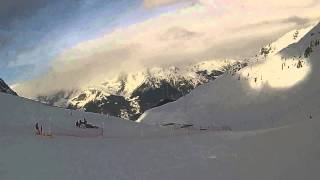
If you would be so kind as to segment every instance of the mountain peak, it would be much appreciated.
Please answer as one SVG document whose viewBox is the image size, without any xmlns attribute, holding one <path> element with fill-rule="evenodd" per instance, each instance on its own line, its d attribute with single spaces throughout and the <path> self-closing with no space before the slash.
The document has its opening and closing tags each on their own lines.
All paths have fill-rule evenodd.
<svg viewBox="0 0 320 180">
<path fill-rule="evenodd" d="M 4 79 L 3 81 L 0 77 L 0 92 L 9 94 L 16 95 L 17 97 L 17 93 L 12 90 L 4 81 Z"/>
</svg>

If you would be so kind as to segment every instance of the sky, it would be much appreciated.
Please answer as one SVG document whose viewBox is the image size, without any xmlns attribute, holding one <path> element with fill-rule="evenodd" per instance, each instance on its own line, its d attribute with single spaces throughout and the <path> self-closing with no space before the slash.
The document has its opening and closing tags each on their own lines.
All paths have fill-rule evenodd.
<svg viewBox="0 0 320 180">
<path fill-rule="evenodd" d="M 30 97 L 40 94 L 44 94 L 62 89 L 72 89 L 96 84 L 115 77 L 120 73 L 135 71 L 148 67 L 157 66 L 166 66 L 214 59 L 219 60 L 231 58 L 243 58 L 251 55 L 259 50 L 262 46 L 275 40 L 292 29 L 308 26 L 312 22 L 318 21 L 320 4 L 318 0 L 271 0 L 267 2 L 260 0 L 54 0 L 30 0 L 26 1 L 14 0 L 1 0 L 0 5 L 0 77 L 10 84 L 22 95 Z"/>
<path fill-rule="evenodd" d="M 0 3 L 0 60 L 0 77 L 6 79 L 10 84 L 28 80 L 45 73 L 51 68 L 50 62 L 58 55 L 67 49 L 72 47 L 79 43 L 87 40 L 96 38 L 117 28 L 139 22 L 161 13 L 164 9 L 151 10 L 145 9 L 141 6 L 142 1 L 134 0 L 57 0 L 53 1 L 49 0 L 31 0 L 25 1 L 13 0 L 2 0 Z"/>
</svg>

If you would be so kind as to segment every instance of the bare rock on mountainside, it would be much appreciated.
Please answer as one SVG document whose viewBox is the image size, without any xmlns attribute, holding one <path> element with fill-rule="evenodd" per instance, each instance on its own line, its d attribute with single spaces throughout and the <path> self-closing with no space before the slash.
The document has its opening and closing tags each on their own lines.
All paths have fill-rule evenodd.
<svg viewBox="0 0 320 180">
<path fill-rule="evenodd" d="M 3 81 L 0 77 L 0 92 L 10 94 L 17 96 L 18 94 L 9 87 L 4 81 L 4 79 Z"/>
</svg>

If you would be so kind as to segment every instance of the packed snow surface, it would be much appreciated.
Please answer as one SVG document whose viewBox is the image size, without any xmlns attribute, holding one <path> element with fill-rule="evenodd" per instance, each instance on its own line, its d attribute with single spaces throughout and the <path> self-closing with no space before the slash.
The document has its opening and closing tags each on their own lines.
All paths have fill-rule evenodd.
<svg viewBox="0 0 320 180">
<path fill-rule="evenodd" d="M 242 132 L 224 132 L 188 130 L 174 130 L 170 128 L 152 127 L 123 120 L 103 117 L 99 115 L 76 112 L 71 113 L 65 110 L 46 106 L 9 95 L 0 94 L 1 123 L 0 132 L 0 180 L 32 180 L 39 179 L 66 180 L 75 179 L 80 180 L 97 179 L 124 180 L 129 179 L 144 180 L 209 179 L 220 179 L 224 180 L 235 179 L 251 180 L 261 179 L 286 179 L 290 180 L 313 179 L 319 177 L 320 153 L 320 145 L 319 141 L 320 133 L 320 119 L 315 119 L 282 127 L 266 130 Z M 104 136 L 86 136 L 90 130 L 76 130 L 73 123 L 84 116 L 90 123 L 101 124 L 104 119 L 105 132 Z M 51 123 L 53 137 L 43 137 L 34 135 L 34 125 L 36 121 L 47 127 L 47 123 Z"/>
</svg>

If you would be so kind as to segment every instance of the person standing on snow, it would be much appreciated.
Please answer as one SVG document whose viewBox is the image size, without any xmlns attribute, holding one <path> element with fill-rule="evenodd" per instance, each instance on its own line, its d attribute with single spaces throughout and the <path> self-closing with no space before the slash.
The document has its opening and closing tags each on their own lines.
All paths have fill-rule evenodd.
<svg viewBox="0 0 320 180">
<path fill-rule="evenodd" d="M 76 127 L 77 127 L 81 126 L 80 125 L 79 121 L 76 121 L 76 125 L 75 123 Z"/>
<path fill-rule="evenodd" d="M 41 135 L 40 134 L 39 126 L 38 121 L 35 126 L 36 132 L 37 135 Z"/>
</svg>

